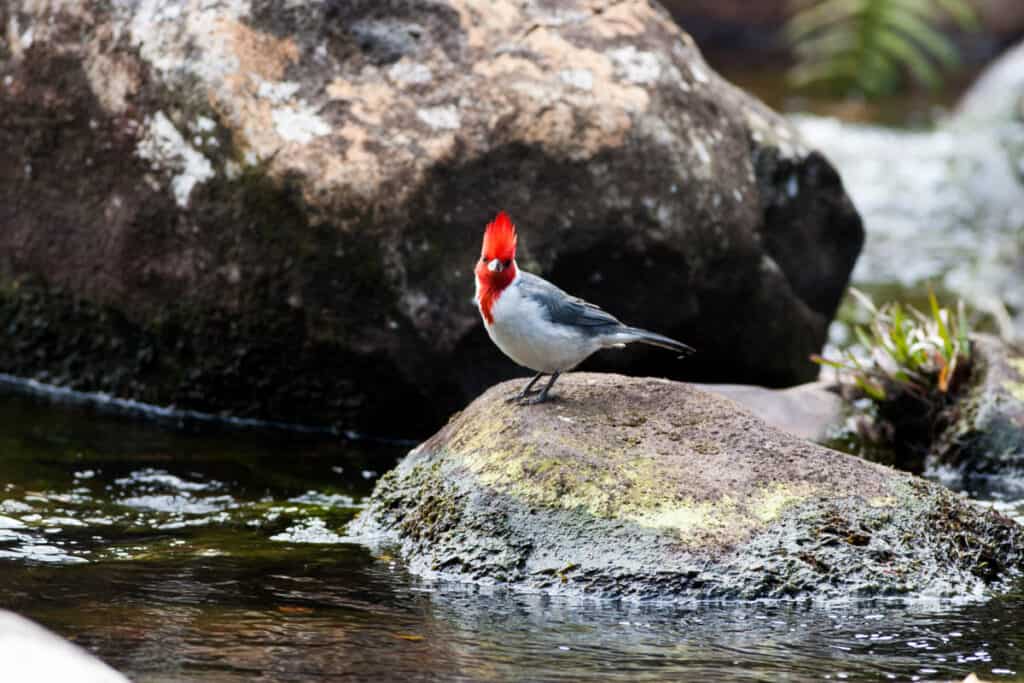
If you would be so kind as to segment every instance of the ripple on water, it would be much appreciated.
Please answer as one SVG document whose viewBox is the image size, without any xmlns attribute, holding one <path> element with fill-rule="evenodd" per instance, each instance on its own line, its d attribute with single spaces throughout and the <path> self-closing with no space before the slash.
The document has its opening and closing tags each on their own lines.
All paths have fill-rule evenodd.
<svg viewBox="0 0 1024 683">
<path fill-rule="evenodd" d="M 207 491 L 219 489 L 225 486 L 220 482 L 215 480 L 197 481 L 189 481 L 165 471 L 149 468 L 133 472 L 128 476 L 115 479 L 114 484 L 124 487 L 153 486 L 176 491 Z"/>
<path fill-rule="evenodd" d="M 0 530 L 0 559 L 11 559 L 31 562 L 73 564 L 88 562 L 85 558 L 71 554 L 63 547 L 61 542 L 48 542 L 36 534 L 10 531 L 11 530 Z"/>
<path fill-rule="evenodd" d="M 323 519 L 312 517 L 290 526 L 284 531 L 269 537 L 273 541 L 280 541 L 296 543 L 336 544 L 345 542 L 346 538 L 327 528 L 327 524 Z"/>
<path fill-rule="evenodd" d="M 176 556 L 217 557 L 225 554 L 223 532 L 245 528 L 246 543 L 275 542 L 314 544 L 338 544 L 346 540 L 338 532 L 358 504 L 352 495 L 314 489 L 280 500 L 265 495 L 247 500 L 231 495 L 232 483 L 198 473 L 176 473 L 146 466 L 119 476 L 104 475 L 103 470 L 91 468 L 73 472 L 67 490 L 22 490 L 8 487 L 10 497 L 0 502 L 0 558 L 49 563 L 78 563 L 96 560 L 130 560 Z"/>
<path fill-rule="evenodd" d="M 241 444 L 235 436 L 203 446 L 200 440 L 132 427 L 136 446 L 125 446 L 125 425 L 78 424 L 48 409 L 14 420 L 1 401 L 0 432 L 0 604 L 34 617 L 85 646 L 136 680 L 214 680 L 226 682 L 336 680 L 495 680 L 596 681 L 733 680 L 753 681 L 870 680 L 962 680 L 971 670 L 990 681 L 1024 669 L 1024 606 L 1018 596 L 967 604 L 874 602 L 867 606 L 738 604 L 671 606 L 569 600 L 511 593 L 496 587 L 454 585 L 412 578 L 396 558 L 344 542 L 343 527 L 369 486 L 361 473 L 387 469 L 385 455 L 352 453 L 350 445 L 331 444 L 299 453 L 300 445 Z M 65 456 L 85 442 L 97 445 L 95 454 Z M 1023 515 L 1010 504 L 993 504 L 1016 518 Z M 40 433 L 66 435 L 46 441 Z"/>
</svg>

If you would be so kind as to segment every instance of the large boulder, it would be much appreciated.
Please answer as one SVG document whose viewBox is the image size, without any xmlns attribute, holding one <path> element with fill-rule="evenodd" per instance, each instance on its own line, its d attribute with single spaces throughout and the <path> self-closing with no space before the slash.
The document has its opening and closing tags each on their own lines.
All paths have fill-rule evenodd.
<svg viewBox="0 0 1024 683">
<path fill-rule="evenodd" d="M 965 97 L 956 113 L 932 131 L 904 131 L 805 116 L 793 119 L 803 136 L 825 152 L 842 173 L 846 186 L 863 216 L 868 239 L 852 278 L 860 286 L 891 292 L 894 285 L 921 293 L 929 282 L 956 293 L 973 306 L 992 314 L 1004 335 L 1024 337 L 1024 43 L 993 64 Z"/>
<path fill-rule="evenodd" d="M 397 543 L 413 571 L 426 575 L 472 581 L 506 583 L 533 590 L 661 599 L 691 598 L 836 597 L 903 594 L 975 595 L 1024 568 L 1024 528 L 992 511 L 986 511 L 938 485 L 810 443 L 769 426 L 731 401 L 674 381 L 574 373 L 559 382 L 553 403 L 524 407 L 505 402 L 518 385 L 505 382 L 488 391 L 381 479 L 367 507 L 350 526 L 350 533 L 378 543 Z"/>
<path fill-rule="evenodd" d="M 471 303 L 472 270 L 483 226 L 499 207 L 510 211 L 521 228 L 521 264 L 637 323 L 684 339 L 702 351 L 697 361 L 675 364 L 642 350 L 606 356 L 600 367 L 783 386 L 815 376 L 807 355 L 819 349 L 862 242 L 861 222 L 829 162 L 802 144 L 791 125 L 708 69 L 694 44 L 657 5 L 648 2 L 439 0 L 280 3 L 267 0 L 43 3 L 15 0 L 0 4 L 0 225 L 0 314 L 9 342 L 0 346 L 0 371 L 184 408 L 420 434 L 499 376 L 517 372 L 490 344 Z"/>
</svg>

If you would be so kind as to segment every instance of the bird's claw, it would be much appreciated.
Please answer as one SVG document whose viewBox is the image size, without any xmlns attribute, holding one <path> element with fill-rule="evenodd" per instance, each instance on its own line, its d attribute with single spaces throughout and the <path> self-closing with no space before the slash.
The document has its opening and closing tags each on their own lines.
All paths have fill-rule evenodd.
<svg viewBox="0 0 1024 683">
<path fill-rule="evenodd" d="M 541 391 L 532 391 L 527 393 L 519 393 L 513 396 L 506 398 L 505 402 L 509 404 L 526 405 L 536 405 L 547 401 L 550 398 Z"/>
</svg>

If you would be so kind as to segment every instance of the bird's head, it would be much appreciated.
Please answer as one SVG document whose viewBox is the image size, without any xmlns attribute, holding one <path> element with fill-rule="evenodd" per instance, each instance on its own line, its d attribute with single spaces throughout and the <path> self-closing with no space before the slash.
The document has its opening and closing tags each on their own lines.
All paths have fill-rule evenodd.
<svg viewBox="0 0 1024 683">
<path fill-rule="evenodd" d="M 481 256 L 476 266 L 475 271 L 478 282 L 488 288 L 500 291 L 514 279 L 516 272 L 515 256 L 517 237 L 515 226 L 506 212 L 502 211 L 487 225 L 484 235 Z"/>
</svg>

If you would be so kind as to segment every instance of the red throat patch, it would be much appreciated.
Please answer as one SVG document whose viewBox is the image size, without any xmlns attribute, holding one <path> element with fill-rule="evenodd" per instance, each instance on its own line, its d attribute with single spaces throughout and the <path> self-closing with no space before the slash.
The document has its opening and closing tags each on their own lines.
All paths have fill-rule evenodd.
<svg viewBox="0 0 1024 683">
<path fill-rule="evenodd" d="M 478 304 L 482 314 L 489 325 L 494 322 L 492 312 L 493 306 L 502 292 L 514 278 L 516 274 L 515 256 L 517 237 L 515 226 L 506 212 L 502 211 L 486 227 L 480 259 L 475 270 L 478 288 Z M 488 268 L 488 264 L 495 259 L 507 264 L 499 271 L 493 271 Z"/>
</svg>

